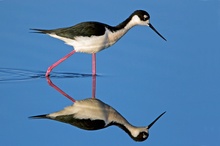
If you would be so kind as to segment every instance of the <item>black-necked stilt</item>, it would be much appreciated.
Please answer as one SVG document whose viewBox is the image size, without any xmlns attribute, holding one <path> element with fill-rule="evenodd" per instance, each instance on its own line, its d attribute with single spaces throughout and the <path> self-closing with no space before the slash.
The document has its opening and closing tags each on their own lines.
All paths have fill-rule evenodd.
<svg viewBox="0 0 220 146">
<path fill-rule="evenodd" d="M 109 126 L 115 125 L 119 127 L 125 131 L 133 140 L 138 141 L 143 141 L 147 139 L 149 135 L 149 131 L 150 127 L 166 112 L 164 112 L 160 115 L 151 123 L 148 126 L 144 127 L 137 127 L 132 125 L 118 112 L 115 109 L 101 101 L 97 99 L 94 99 L 90 98 L 88 99 L 80 100 L 75 102 L 72 106 L 67 107 L 63 110 L 49 114 L 35 116 L 29 117 L 32 118 L 43 118 L 50 119 L 70 124 L 79 128 L 86 130 L 97 130 L 105 128 Z"/>
<path fill-rule="evenodd" d="M 71 27 L 61 28 L 51 30 L 37 29 L 33 29 L 31 30 L 35 30 L 39 33 L 42 33 L 50 35 L 52 37 L 62 40 L 67 44 L 74 47 L 74 50 L 49 67 L 46 73 L 46 76 L 49 76 L 51 70 L 69 57 L 76 52 L 80 52 L 93 54 L 92 55 L 92 74 L 95 75 L 96 73 L 96 57 L 95 53 L 96 53 L 106 48 L 107 48 L 115 43 L 130 29 L 134 26 L 137 25 L 143 25 L 148 26 L 153 30 L 161 37 L 165 40 L 166 40 L 153 26 L 150 22 L 150 16 L 146 11 L 142 10 L 136 10 L 124 21 L 118 25 L 116 26 L 111 26 L 103 23 L 97 22 L 83 22 Z"/>
</svg>

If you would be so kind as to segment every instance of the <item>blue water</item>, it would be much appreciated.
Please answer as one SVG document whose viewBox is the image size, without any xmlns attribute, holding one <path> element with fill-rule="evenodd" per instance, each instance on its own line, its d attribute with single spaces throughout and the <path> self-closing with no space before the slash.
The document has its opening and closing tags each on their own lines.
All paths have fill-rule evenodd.
<svg viewBox="0 0 220 146">
<path fill-rule="evenodd" d="M 106 7 L 107 1 L 66 1 L 62 2 L 46 1 L 33 2 L 24 0 L 20 1 L 10 1 L 2 0 L 0 4 L 1 31 L 0 36 L 0 91 L 1 95 L 0 110 L 1 121 L 0 128 L 0 145 L 129 145 L 176 145 L 180 146 L 191 145 L 215 146 L 219 145 L 220 128 L 219 101 L 220 64 L 219 35 L 219 1 L 203 0 L 189 1 L 162 1 L 158 2 L 144 1 L 128 1 L 125 8 L 124 2 L 113 1 Z M 139 26 L 132 29 L 115 45 L 97 54 L 97 64 L 96 97 L 115 108 L 133 125 L 142 126 L 147 125 L 160 114 L 164 111 L 168 112 L 151 128 L 149 140 L 141 143 L 136 143 L 123 131 L 115 126 L 99 131 L 85 131 L 63 123 L 47 120 L 29 120 L 29 116 L 54 112 L 72 104 L 72 102 L 53 88 L 49 86 L 44 75 L 49 66 L 71 51 L 71 47 L 66 45 L 62 42 L 48 36 L 30 33 L 29 28 L 54 28 L 70 26 L 83 21 L 92 20 L 99 21 L 115 25 L 122 21 L 136 9 L 146 9 L 151 15 L 151 22 L 154 26 L 168 41 L 163 40 L 149 28 Z M 51 77 L 53 83 L 72 97 L 77 100 L 88 98 L 92 96 L 91 55 L 87 54 L 76 53 L 53 70 Z"/>
</svg>

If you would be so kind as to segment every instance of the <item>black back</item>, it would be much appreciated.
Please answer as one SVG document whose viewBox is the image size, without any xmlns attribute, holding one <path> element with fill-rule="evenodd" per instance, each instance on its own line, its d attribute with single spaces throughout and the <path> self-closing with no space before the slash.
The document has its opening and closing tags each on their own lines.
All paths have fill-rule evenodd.
<svg viewBox="0 0 220 146">
<path fill-rule="evenodd" d="M 55 120 L 66 123 L 70 124 L 77 127 L 81 129 L 88 130 L 98 130 L 104 128 L 105 128 L 105 122 L 102 120 L 96 119 L 98 120 L 84 119 L 79 119 L 74 117 L 74 114 L 70 115 L 58 116 L 53 120 Z"/>
</svg>

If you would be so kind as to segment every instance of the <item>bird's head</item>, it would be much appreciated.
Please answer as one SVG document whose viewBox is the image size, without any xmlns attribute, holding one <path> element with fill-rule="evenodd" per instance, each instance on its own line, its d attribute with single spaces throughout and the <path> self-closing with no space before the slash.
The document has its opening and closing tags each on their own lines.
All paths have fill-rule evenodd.
<svg viewBox="0 0 220 146">
<path fill-rule="evenodd" d="M 166 113 L 167 112 L 164 112 L 160 115 L 152 122 L 146 127 L 136 129 L 136 132 L 131 135 L 132 139 L 139 142 L 144 141 L 149 137 L 149 130 L 153 125 L 162 115 Z"/>
<path fill-rule="evenodd" d="M 149 13 L 143 10 L 138 10 L 134 11 L 131 15 L 132 21 L 136 23 L 136 25 L 141 25 L 148 26 L 155 32 L 163 39 L 166 41 L 166 40 L 153 26 L 150 22 L 150 17 Z"/>
</svg>

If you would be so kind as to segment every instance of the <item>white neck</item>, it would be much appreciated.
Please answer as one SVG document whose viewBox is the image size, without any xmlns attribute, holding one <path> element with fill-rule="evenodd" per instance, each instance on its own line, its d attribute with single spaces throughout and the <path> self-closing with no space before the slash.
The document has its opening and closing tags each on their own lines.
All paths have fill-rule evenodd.
<svg viewBox="0 0 220 146">
<path fill-rule="evenodd" d="M 141 131 L 146 131 L 147 128 L 145 127 L 137 127 L 132 125 L 119 113 L 114 109 L 112 108 L 110 113 L 109 118 L 108 120 L 114 122 L 116 126 L 118 126 L 126 132 L 131 136 L 133 137 L 137 137 Z"/>
<path fill-rule="evenodd" d="M 117 42 L 121 37 L 125 35 L 128 31 L 129 30 L 136 25 L 138 25 L 139 20 L 138 16 L 134 15 L 136 16 L 133 16 L 131 20 L 125 25 L 126 26 L 122 28 L 112 32 L 112 31 L 107 29 L 106 33 L 108 33 L 109 46 L 110 46 Z"/>
</svg>

